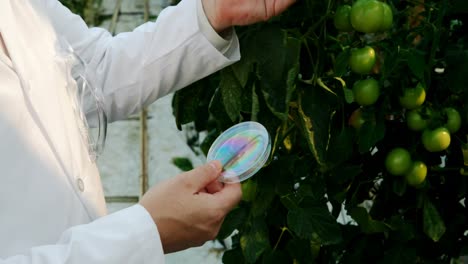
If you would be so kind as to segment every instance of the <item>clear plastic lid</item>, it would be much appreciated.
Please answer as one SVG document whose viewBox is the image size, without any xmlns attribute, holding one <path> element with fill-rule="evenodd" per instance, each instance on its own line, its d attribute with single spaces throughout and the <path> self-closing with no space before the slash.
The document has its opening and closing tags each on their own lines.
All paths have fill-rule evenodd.
<svg viewBox="0 0 468 264">
<path fill-rule="evenodd" d="M 223 170 L 220 179 L 221 182 L 230 183 L 244 181 L 252 176 L 261 169 L 266 162 L 271 152 L 271 141 L 268 133 L 264 126 L 257 122 L 247 121 L 236 125 L 223 132 L 214 142 L 210 148 L 207 157 L 207 161 L 219 160 L 223 166 Z"/>
</svg>

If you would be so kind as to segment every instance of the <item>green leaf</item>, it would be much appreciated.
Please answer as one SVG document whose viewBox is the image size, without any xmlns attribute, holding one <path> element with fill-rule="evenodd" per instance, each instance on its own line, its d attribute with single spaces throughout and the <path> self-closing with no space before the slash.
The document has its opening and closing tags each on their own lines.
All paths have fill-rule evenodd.
<svg viewBox="0 0 468 264">
<path fill-rule="evenodd" d="M 219 239 L 224 239 L 231 235 L 234 230 L 239 229 L 240 229 L 247 219 L 248 214 L 248 210 L 246 208 L 242 207 L 238 207 L 234 209 L 226 216 L 226 217 L 222 225 L 217 237 Z"/>
<path fill-rule="evenodd" d="M 321 79 L 322 78 L 318 78 L 317 81 L 318 86 L 324 89 L 335 96 L 337 96 L 337 94 L 328 87 Z"/>
<path fill-rule="evenodd" d="M 337 97 L 325 90 L 317 87 L 312 86 L 312 87 L 309 86 L 304 88 L 304 93 L 299 95 L 299 102 L 298 114 L 301 131 L 310 149 L 316 160 L 321 167 L 326 167 L 326 157 L 330 139 L 331 121 L 335 113 L 335 106 L 337 102 Z"/>
<path fill-rule="evenodd" d="M 296 198 L 295 200 L 295 196 L 291 194 L 291 195 L 282 196 L 280 199 L 281 203 L 289 210 L 293 210 L 298 208 L 298 202 Z"/>
<path fill-rule="evenodd" d="M 271 180 L 270 175 L 265 175 L 265 173 L 261 171 L 256 175 L 257 181 L 257 191 L 256 198 L 252 202 L 251 214 L 254 216 L 264 216 L 266 212 L 270 207 L 273 200 L 275 196 L 275 187 Z"/>
<path fill-rule="evenodd" d="M 209 107 L 209 111 L 216 121 L 220 130 L 223 131 L 233 125 L 233 123 L 230 118 L 226 111 L 226 109 L 223 104 L 223 101 L 220 88 L 217 88 L 211 100 Z"/>
<path fill-rule="evenodd" d="M 434 205 L 427 199 L 424 204 L 423 211 L 423 229 L 425 234 L 435 242 L 439 241 L 439 240 L 444 234 L 446 230 L 445 224 L 439 213 Z"/>
<path fill-rule="evenodd" d="M 351 180 L 358 175 L 363 171 L 361 166 L 359 165 L 349 165 L 345 166 L 339 166 L 334 169 L 330 172 L 330 176 L 334 182 L 342 184 Z"/>
<path fill-rule="evenodd" d="M 343 96 L 345 100 L 348 104 L 350 104 L 354 102 L 354 95 L 351 89 L 348 89 L 345 81 L 340 77 L 334 77 L 335 80 L 339 81 L 343 90 Z"/>
<path fill-rule="evenodd" d="M 310 245 L 312 243 L 308 240 L 304 239 L 295 238 L 293 239 L 288 241 L 288 243 L 286 247 L 291 257 L 299 261 L 299 263 L 310 263 L 312 259 L 312 253 Z"/>
<path fill-rule="evenodd" d="M 426 65 L 424 54 L 417 50 L 414 50 L 408 54 L 408 65 L 413 74 L 420 80 L 424 80 L 424 73 Z"/>
<path fill-rule="evenodd" d="M 257 115 L 257 122 L 261 123 L 267 130 L 271 137 L 272 142 L 272 150 L 271 157 L 276 150 L 275 145 L 276 136 L 281 126 L 282 122 L 271 110 L 267 105 L 265 98 L 261 96 L 261 92 L 258 84 L 254 84 L 255 92 L 258 96 L 259 107 Z"/>
<path fill-rule="evenodd" d="M 347 71 L 348 63 L 350 55 L 350 50 L 348 49 L 346 49 L 338 55 L 335 62 L 334 67 L 335 76 L 339 76 L 338 77 L 345 75 Z"/>
<path fill-rule="evenodd" d="M 232 68 L 226 68 L 221 71 L 221 75 L 220 88 L 222 96 L 224 106 L 229 117 L 231 121 L 235 122 L 239 117 L 240 112 L 242 104 L 241 105 L 242 92 L 242 88 L 233 71 Z"/>
<path fill-rule="evenodd" d="M 283 120 L 287 119 L 288 105 L 295 87 L 295 81 L 299 72 L 299 65 L 300 41 L 297 39 L 289 37 L 278 25 L 266 24 L 259 30 L 254 32 L 254 34 L 246 36 L 243 40 L 243 60 L 256 63 L 256 73 L 259 80 L 259 86 L 268 107 L 277 117 Z"/>
<path fill-rule="evenodd" d="M 253 71 L 253 67 L 252 63 L 248 60 L 243 59 L 236 63 L 231 66 L 231 68 L 235 76 L 242 88 L 244 88 L 248 82 L 249 76 L 252 72 Z"/>
<path fill-rule="evenodd" d="M 397 246 L 385 252 L 384 257 L 380 264 L 394 264 L 413 263 L 417 263 L 417 257 L 416 250 L 413 245 L 405 244 L 407 245 Z"/>
<path fill-rule="evenodd" d="M 264 251 L 270 247 L 268 236 L 268 231 L 267 227 L 262 218 L 256 218 L 251 222 L 252 224 L 251 228 L 246 233 L 242 234 L 240 239 L 240 243 L 245 259 L 247 263 L 255 263 L 257 259 L 261 256 Z"/>
<path fill-rule="evenodd" d="M 172 102 L 173 114 L 175 118 L 176 124 L 178 129 L 181 130 L 181 125 L 186 124 L 195 120 L 197 111 L 203 92 L 203 84 L 207 82 L 205 80 L 201 80 L 183 89 L 178 91 L 174 95 Z"/>
<path fill-rule="evenodd" d="M 367 234 L 380 233 L 385 232 L 390 230 L 389 225 L 383 222 L 374 220 L 368 213 L 365 208 L 360 207 L 356 207 L 354 208 L 353 208 L 348 212 L 351 217 L 359 224 L 359 226 L 363 232 Z"/>
<path fill-rule="evenodd" d="M 219 135 L 219 132 L 215 129 L 212 130 L 208 132 L 208 133 L 201 144 L 200 143 L 200 147 L 205 156 L 207 156 L 209 149 L 213 143 Z"/>
<path fill-rule="evenodd" d="M 362 126 L 359 131 L 358 136 L 358 149 L 360 153 L 364 153 L 368 152 L 371 148 L 375 146 L 377 142 L 378 142 L 384 138 L 386 129 L 385 124 L 383 118 L 377 118 L 376 122 L 372 121 L 366 121 Z"/>
<path fill-rule="evenodd" d="M 337 165 L 347 160 L 351 157 L 353 153 L 354 137 L 353 138 L 354 132 L 351 128 L 348 127 L 343 129 L 337 134 L 336 131 L 331 131 L 332 133 L 328 150 L 327 151 L 327 163 L 332 166 Z"/>
<path fill-rule="evenodd" d="M 254 121 L 258 121 L 258 115 L 260 111 L 260 104 L 255 84 L 253 84 L 252 87 L 252 99 L 251 116 L 251 120 Z"/>
<path fill-rule="evenodd" d="M 183 171 L 188 171 L 193 169 L 194 168 L 192 163 L 191 160 L 185 157 L 175 157 L 172 159 L 172 163 L 177 167 Z"/>
<path fill-rule="evenodd" d="M 344 87 L 343 88 L 344 97 L 346 102 L 346 103 L 350 104 L 354 102 L 354 95 L 352 90 L 348 88 Z"/>
<path fill-rule="evenodd" d="M 409 223 L 400 215 L 394 215 L 389 221 L 389 222 L 392 227 L 392 231 L 393 230 L 390 235 L 393 241 L 394 240 L 400 242 L 398 243 L 403 243 L 411 240 L 415 238 L 416 234 L 415 226 L 411 223 Z"/>
<path fill-rule="evenodd" d="M 326 205 L 317 205 L 313 207 L 299 208 L 288 211 L 287 222 L 290 230 L 292 231 L 301 238 L 310 240 L 323 245 L 328 245 L 337 244 L 342 241 L 341 232 L 339 225 L 331 215 Z"/>
</svg>

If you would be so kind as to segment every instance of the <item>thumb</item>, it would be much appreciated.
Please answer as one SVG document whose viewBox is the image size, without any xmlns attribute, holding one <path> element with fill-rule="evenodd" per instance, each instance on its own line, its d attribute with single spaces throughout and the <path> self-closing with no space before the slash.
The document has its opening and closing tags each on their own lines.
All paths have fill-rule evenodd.
<svg viewBox="0 0 468 264">
<path fill-rule="evenodd" d="M 193 189 L 193 191 L 197 191 L 197 192 L 216 180 L 219 176 L 221 172 L 221 163 L 218 161 L 212 161 L 208 163 L 185 173 L 184 177 L 189 187 Z"/>
</svg>

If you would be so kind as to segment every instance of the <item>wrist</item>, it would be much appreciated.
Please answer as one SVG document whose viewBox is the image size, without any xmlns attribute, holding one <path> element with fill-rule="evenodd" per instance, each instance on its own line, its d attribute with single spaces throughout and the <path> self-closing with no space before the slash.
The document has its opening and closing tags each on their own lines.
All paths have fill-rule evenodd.
<svg viewBox="0 0 468 264">
<path fill-rule="evenodd" d="M 206 17 L 207 17 L 208 21 L 212 27 L 216 32 L 222 36 L 227 34 L 228 33 L 225 33 L 229 31 L 231 26 L 226 23 L 223 23 L 222 21 L 217 14 L 216 9 L 216 0 L 201 0 L 202 4 L 202 7 Z"/>
</svg>

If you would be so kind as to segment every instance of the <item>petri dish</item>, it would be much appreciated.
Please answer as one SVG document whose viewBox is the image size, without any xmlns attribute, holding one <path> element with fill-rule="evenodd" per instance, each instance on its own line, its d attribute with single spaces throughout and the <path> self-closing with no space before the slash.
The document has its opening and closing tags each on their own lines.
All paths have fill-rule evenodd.
<svg viewBox="0 0 468 264">
<path fill-rule="evenodd" d="M 219 181 L 227 183 L 241 182 L 251 177 L 262 168 L 268 159 L 271 151 L 271 141 L 270 136 L 264 126 L 257 122 L 251 121 L 247 121 L 236 125 L 223 132 L 212 144 L 208 152 L 207 161 L 218 160 L 222 163 L 223 169 Z"/>
</svg>

